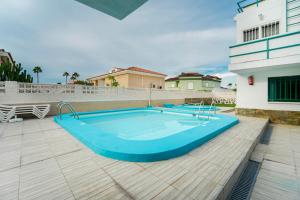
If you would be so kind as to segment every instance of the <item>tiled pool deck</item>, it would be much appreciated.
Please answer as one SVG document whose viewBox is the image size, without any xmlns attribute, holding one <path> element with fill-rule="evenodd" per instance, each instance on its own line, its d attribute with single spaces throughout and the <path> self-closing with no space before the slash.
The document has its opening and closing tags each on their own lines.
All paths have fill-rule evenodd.
<svg viewBox="0 0 300 200">
<path fill-rule="evenodd" d="M 252 159 L 262 163 L 252 195 L 253 200 L 298 200 L 300 199 L 300 127 L 294 126 L 274 125 L 270 125 L 270 127 L 272 134 L 268 145 L 262 144 L 257 145 L 252 155 Z"/>
<path fill-rule="evenodd" d="M 150 163 L 134 163 L 112 160 L 98 155 L 92 152 L 55 123 L 51 117 L 43 120 L 35 119 L 13 124 L 6 124 L 0 123 L 0 199 L 120 199 L 211 199 L 222 198 L 230 189 L 229 185 L 236 180 L 241 170 L 237 167 L 246 161 L 254 147 L 254 143 L 267 121 L 263 119 L 249 118 L 240 118 L 240 123 L 206 144 L 184 156 L 167 161 Z"/>
</svg>

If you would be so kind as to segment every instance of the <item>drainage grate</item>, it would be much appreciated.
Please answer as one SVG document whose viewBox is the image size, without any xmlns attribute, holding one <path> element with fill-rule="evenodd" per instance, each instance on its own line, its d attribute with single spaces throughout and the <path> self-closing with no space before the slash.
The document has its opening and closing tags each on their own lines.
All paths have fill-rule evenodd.
<svg viewBox="0 0 300 200">
<path fill-rule="evenodd" d="M 272 136 L 273 128 L 273 126 L 269 125 L 268 125 L 265 131 L 260 139 L 260 143 L 263 144 L 269 144 L 271 136 Z"/>
<path fill-rule="evenodd" d="M 246 168 L 242 175 L 240 177 L 238 181 L 234 186 L 232 192 L 229 196 L 228 200 L 246 200 L 250 199 L 250 198 L 254 184 L 255 184 L 257 175 L 259 170 L 259 163 L 254 161 L 248 161 L 247 167 Z"/>
</svg>

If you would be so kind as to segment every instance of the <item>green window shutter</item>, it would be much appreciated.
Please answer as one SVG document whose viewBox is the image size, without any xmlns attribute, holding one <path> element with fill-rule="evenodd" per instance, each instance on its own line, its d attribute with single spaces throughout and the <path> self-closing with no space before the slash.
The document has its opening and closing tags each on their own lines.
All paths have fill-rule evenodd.
<svg viewBox="0 0 300 200">
<path fill-rule="evenodd" d="M 271 102 L 300 102 L 300 76 L 287 76 L 285 77 L 274 77 L 268 78 L 268 101 Z"/>
</svg>

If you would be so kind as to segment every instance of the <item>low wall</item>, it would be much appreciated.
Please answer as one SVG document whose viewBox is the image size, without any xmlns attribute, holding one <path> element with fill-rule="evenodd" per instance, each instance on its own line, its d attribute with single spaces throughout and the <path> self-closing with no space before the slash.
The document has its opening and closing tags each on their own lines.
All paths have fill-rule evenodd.
<svg viewBox="0 0 300 200">
<path fill-rule="evenodd" d="M 144 107 L 148 105 L 148 101 L 151 101 L 151 105 L 156 106 L 161 106 L 165 103 L 179 104 L 183 104 L 186 99 L 212 99 L 226 102 L 235 101 L 235 93 L 226 91 L 215 91 L 211 92 L 188 90 L 164 90 L 148 88 L 130 88 L 108 87 L 77 85 L 69 84 L 71 85 L 42 84 L 22 83 L 11 81 L 7 81 L 3 82 L 0 82 L 0 104 L 7 105 L 22 105 L 51 104 L 51 109 L 49 115 L 56 115 L 56 106 L 58 102 L 63 101 L 71 103 L 77 112 L 111 109 L 138 107 Z"/>
<path fill-rule="evenodd" d="M 253 117 L 265 118 L 269 118 L 271 122 L 280 124 L 299 125 L 300 125 L 300 112 L 298 111 L 284 111 L 270 110 L 254 109 L 236 108 L 236 113 L 237 115 L 241 115 Z"/>
<path fill-rule="evenodd" d="M 144 100 L 132 100 L 128 101 L 102 101 L 82 102 L 73 102 L 70 104 L 74 107 L 77 112 L 85 112 L 99 110 L 119 109 L 124 108 L 129 108 L 144 107 L 148 106 L 148 101 Z M 171 100 L 165 99 L 167 100 L 153 100 L 151 103 L 152 106 L 163 106 L 163 104 L 167 103 L 178 104 L 182 104 L 184 103 L 184 99 L 169 99 Z M 52 116 L 57 114 L 56 106 L 58 102 L 49 103 L 52 105 L 48 115 Z M 69 111 L 64 109 L 62 113 L 69 112 Z"/>
<path fill-rule="evenodd" d="M 202 102 L 205 104 L 209 104 L 208 105 L 212 103 L 212 98 L 186 98 L 185 101 L 186 104 L 194 104 Z"/>
</svg>

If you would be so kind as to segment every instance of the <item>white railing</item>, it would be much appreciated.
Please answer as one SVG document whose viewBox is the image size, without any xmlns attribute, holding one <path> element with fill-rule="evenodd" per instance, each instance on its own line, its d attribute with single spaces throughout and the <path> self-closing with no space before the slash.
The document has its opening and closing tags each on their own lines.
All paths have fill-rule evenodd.
<svg viewBox="0 0 300 200">
<path fill-rule="evenodd" d="M 16 82 L 0 82 L 0 94 L 2 90 L 0 101 L 0 104 L 15 104 L 19 103 L 23 104 L 28 103 L 46 103 L 63 101 L 72 102 L 101 101 L 114 101 L 137 100 L 161 100 L 195 98 L 217 98 L 222 99 L 226 102 L 232 102 L 231 98 L 235 100 L 235 95 L 229 95 L 225 92 L 202 92 L 196 91 L 176 90 L 169 90 L 129 88 L 119 88 L 103 87 L 79 85 L 67 85 L 45 84 L 18 83 Z"/>
<path fill-rule="evenodd" d="M 262 39 L 239 44 L 230 47 L 230 60 L 231 64 L 237 64 L 254 61 L 265 60 L 284 57 L 289 56 L 293 56 L 300 55 L 300 31 L 296 31 L 298 32 L 293 32 Z"/>
<path fill-rule="evenodd" d="M 75 89 L 74 85 L 63 85 L 45 84 L 39 84 L 23 83 L 19 83 L 18 86 L 18 91 L 19 93 L 28 94 L 40 93 L 49 94 L 54 94 L 65 93 L 69 94 L 74 93 L 74 89 Z"/>
<path fill-rule="evenodd" d="M 234 92 L 214 92 L 213 95 L 213 100 L 215 104 L 236 104 L 236 93 Z"/>
</svg>

